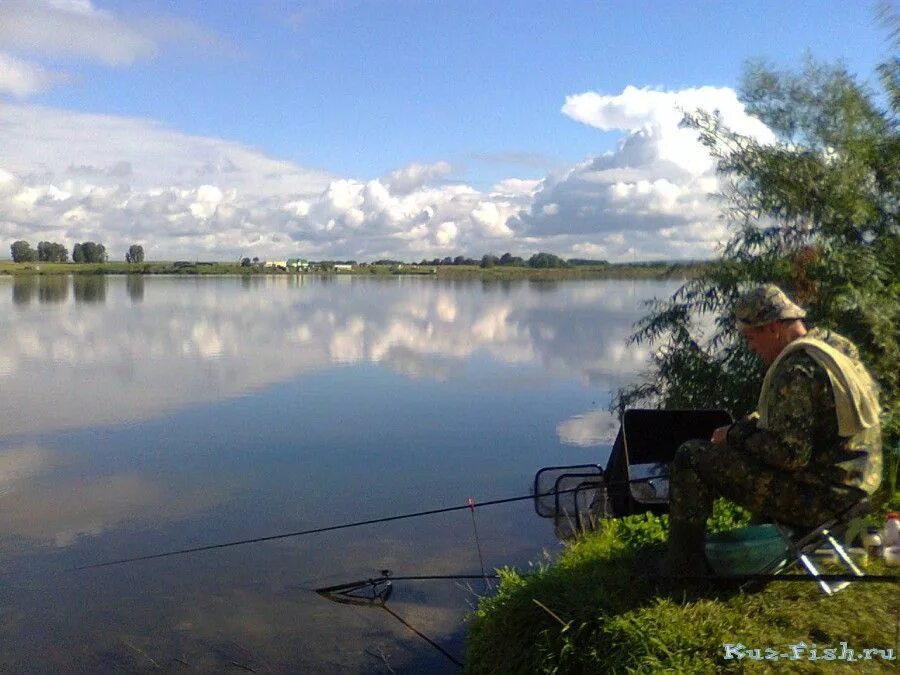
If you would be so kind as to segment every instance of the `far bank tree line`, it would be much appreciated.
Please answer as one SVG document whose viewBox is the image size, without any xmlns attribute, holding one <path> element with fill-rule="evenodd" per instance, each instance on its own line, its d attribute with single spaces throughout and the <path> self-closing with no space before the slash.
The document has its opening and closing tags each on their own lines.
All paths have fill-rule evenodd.
<svg viewBox="0 0 900 675">
<path fill-rule="evenodd" d="M 609 263 L 605 260 L 565 259 L 553 254 L 544 252 L 536 253 L 526 260 L 519 256 L 515 256 L 508 252 L 500 256 L 491 253 L 483 255 L 480 260 L 462 256 L 438 258 L 430 260 L 424 259 L 418 264 L 425 266 L 460 265 L 479 266 L 483 268 L 502 267 L 560 268 L 588 265 L 604 265 Z M 379 260 L 374 264 L 396 264 L 402 261 L 386 260 Z"/>
<path fill-rule="evenodd" d="M 491 253 L 483 255 L 480 260 L 460 255 L 453 257 L 436 258 L 431 260 L 424 259 L 418 264 L 424 266 L 460 265 L 477 266 L 483 268 L 506 267 L 553 268 L 565 268 L 590 265 L 607 265 L 608 261 L 572 258 L 567 260 L 548 252 L 539 252 L 526 259 L 507 252 L 500 256 Z M 63 244 L 43 241 L 38 244 L 37 249 L 33 249 L 28 241 L 18 240 L 11 245 L 12 260 L 19 263 L 38 262 L 65 263 L 69 261 L 69 252 Z M 74 244 L 71 254 L 71 260 L 75 263 L 101 263 L 108 262 L 109 256 L 103 244 L 88 241 Z M 144 263 L 144 251 L 141 245 L 134 244 L 130 246 L 125 255 L 125 262 L 130 263 Z M 244 257 L 240 262 L 242 267 L 259 266 L 263 263 L 258 257 Z M 338 261 L 320 261 L 318 265 L 327 268 L 332 267 L 336 264 L 357 264 L 355 260 Z M 373 265 L 396 265 L 405 263 L 399 260 L 383 259 L 374 261 Z"/>
<path fill-rule="evenodd" d="M 69 252 L 63 244 L 44 241 L 38 243 L 37 249 L 33 249 L 28 241 L 20 240 L 13 243 L 10 248 L 13 262 L 50 262 L 63 263 L 68 262 Z M 101 263 L 108 262 L 109 257 L 104 244 L 89 241 L 74 244 L 71 257 L 73 263 Z M 130 246 L 125 255 L 126 263 L 140 263 L 144 261 L 144 252 L 141 245 L 134 244 Z"/>
</svg>

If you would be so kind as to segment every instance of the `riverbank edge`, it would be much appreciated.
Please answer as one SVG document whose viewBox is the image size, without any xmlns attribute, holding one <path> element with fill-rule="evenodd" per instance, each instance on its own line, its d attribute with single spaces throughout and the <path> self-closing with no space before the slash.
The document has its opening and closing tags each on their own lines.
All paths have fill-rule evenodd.
<svg viewBox="0 0 900 675">
<path fill-rule="evenodd" d="M 794 672 L 820 672 L 826 659 L 829 672 L 895 672 L 900 646 L 900 609 L 894 584 L 857 583 L 829 598 L 813 583 L 770 583 L 762 589 L 743 591 L 735 587 L 706 587 L 653 580 L 667 537 L 667 517 L 649 514 L 604 522 L 602 530 L 581 535 L 554 560 L 547 558 L 525 573 L 510 569 L 499 570 L 501 580 L 495 595 L 482 598 L 471 619 L 465 669 L 467 673 L 614 672 L 740 672 L 776 668 L 771 658 L 758 661 L 746 656 L 746 650 L 771 647 L 779 655 L 791 652 L 791 645 L 805 645 L 801 657 L 778 664 Z M 826 654 L 827 647 L 841 649 L 842 642 L 857 651 L 870 648 L 893 649 L 894 660 L 841 661 Z M 746 523 L 748 518 L 718 505 L 709 529 L 720 532 Z M 898 574 L 897 569 L 870 561 L 869 574 Z"/>
<path fill-rule="evenodd" d="M 228 276 L 429 276 L 447 279 L 522 280 L 619 279 L 686 279 L 696 277 L 714 263 L 628 263 L 597 266 L 579 266 L 563 268 L 495 267 L 485 268 L 461 265 L 423 266 L 372 265 L 360 266 L 347 270 L 292 272 L 267 268 L 249 267 L 228 263 L 163 262 L 144 263 L 24 263 L 0 262 L 0 275 L 14 276 L 84 274 L 113 275 L 168 275 L 191 276 L 209 275 Z"/>
</svg>

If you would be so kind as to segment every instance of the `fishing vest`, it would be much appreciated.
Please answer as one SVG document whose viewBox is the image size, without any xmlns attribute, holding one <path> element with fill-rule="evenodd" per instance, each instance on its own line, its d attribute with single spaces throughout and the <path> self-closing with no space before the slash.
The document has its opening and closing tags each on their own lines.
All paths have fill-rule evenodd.
<svg viewBox="0 0 900 675">
<path fill-rule="evenodd" d="M 778 393 L 774 391 L 774 375 L 786 360 L 799 353 L 809 357 L 817 367 L 827 374 L 834 400 L 834 406 L 822 411 L 822 419 L 817 420 L 813 452 L 808 471 L 828 481 L 861 489 L 871 494 L 879 487 L 882 477 L 882 453 L 877 386 L 859 359 L 857 350 L 850 341 L 835 333 L 814 328 L 804 336 L 790 343 L 779 355 L 768 370 L 761 390 L 758 407 L 760 428 L 767 429 L 770 406 L 779 405 Z"/>
</svg>

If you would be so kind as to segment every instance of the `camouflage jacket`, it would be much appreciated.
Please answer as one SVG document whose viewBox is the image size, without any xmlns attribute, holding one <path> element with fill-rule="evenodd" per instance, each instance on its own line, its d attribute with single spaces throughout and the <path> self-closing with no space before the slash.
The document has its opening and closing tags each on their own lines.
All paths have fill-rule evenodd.
<svg viewBox="0 0 900 675">
<path fill-rule="evenodd" d="M 768 429 L 759 428 L 755 415 L 737 421 L 728 431 L 727 440 L 730 445 L 746 452 L 766 464 L 795 473 L 798 480 L 819 484 L 844 485 L 861 489 L 871 494 L 880 486 L 882 471 L 881 431 L 878 424 L 850 437 L 841 437 L 838 433 L 838 424 L 834 396 L 828 374 L 813 358 L 800 349 L 783 358 L 772 375 L 773 403 Z M 858 352 L 851 342 L 836 333 L 814 328 L 806 336 L 822 341 L 858 362 Z"/>
</svg>

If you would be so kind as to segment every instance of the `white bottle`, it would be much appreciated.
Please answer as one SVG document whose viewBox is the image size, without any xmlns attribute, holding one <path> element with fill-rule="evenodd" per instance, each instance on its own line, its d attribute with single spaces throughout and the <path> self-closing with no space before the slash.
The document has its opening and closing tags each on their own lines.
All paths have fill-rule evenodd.
<svg viewBox="0 0 900 675">
<path fill-rule="evenodd" d="M 889 566 L 900 566 L 900 546 L 888 546 L 884 547 L 884 561 Z"/>
<path fill-rule="evenodd" d="M 900 513 L 896 512 L 891 512 L 887 514 L 887 519 L 881 535 L 882 543 L 885 547 L 900 545 Z"/>
<path fill-rule="evenodd" d="M 869 556 L 877 558 L 881 557 L 882 551 L 882 542 L 881 537 L 876 527 L 869 527 L 866 533 L 863 537 L 863 546 L 866 550 Z"/>
</svg>

